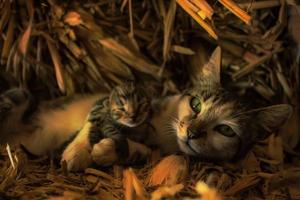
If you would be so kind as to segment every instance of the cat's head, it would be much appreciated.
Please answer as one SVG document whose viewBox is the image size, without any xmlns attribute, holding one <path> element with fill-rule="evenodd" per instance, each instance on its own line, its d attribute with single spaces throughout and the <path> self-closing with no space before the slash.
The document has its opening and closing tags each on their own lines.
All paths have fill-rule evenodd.
<svg viewBox="0 0 300 200">
<path fill-rule="evenodd" d="M 29 101 L 30 100 L 28 92 L 22 89 L 16 88 L 9 90 L 0 95 L 0 118 L 1 122 L 9 120 L 10 117 L 22 117 L 24 112 L 28 109 Z M 13 116 L 16 115 L 18 116 Z"/>
<path fill-rule="evenodd" d="M 30 93 L 23 89 L 19 88 L 15 88 L 7 91 L 0 95 L 0 144 L 7 142 L 13 137 L 13 135 L 8 133 L 12 133 L 15 131 L 25 131 L 19 126 L 22 124 L 29 118 L 29 116 L 36 105 L 33 101 L 31 96 Z"/>
<path fill-rule="evenodd" d="M 284 123 L 291 114 L 292 110 L 291 106 L 284 104 L 276 105 L 253 110 L 248 110 L 233 95 L 221 88 L 220 79 L 221 55 L 221 49 L 218 47 L 213 53 L 207 64 L 203 66 L 201 78 L 196 86 L 189 90 L 182 96 L 179 104 L 177 116 L 175 118 L 172 125 L 176 133 L 179 146 L 182 151 L 188 154 L 212 161 L 229 161 L 237 159 L 243 156 L 255 142 L 266 137 Z"/>
<path fill-rule="evenodd" d="M 132 82 L 127 82 L 123 84 L 114 88 L 110 95 L 110 99 L 111 117 L 119 123 L 126 126 L 131 127 L 135 127 L 139 125 L 144 122 L 148 116 L 150 109 L 150 99 L 142 87 Z"/>
</svg>

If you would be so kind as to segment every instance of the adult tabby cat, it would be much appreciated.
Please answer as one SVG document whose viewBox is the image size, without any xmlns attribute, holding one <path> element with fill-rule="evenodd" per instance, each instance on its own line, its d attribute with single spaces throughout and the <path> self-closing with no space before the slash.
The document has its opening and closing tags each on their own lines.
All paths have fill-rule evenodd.
<svg viewBox="0 0 300 200">
<path fill-rule="evenodd" d="M 250 109 L 232 94 L 221 87 L 220 80 L 221 56 L 221 49 L 218 47 L 211 56 L 208 63 L 202 67 L 201 75 L 198 81 L 197 85 L 181 94 L 169 97 L 159 101 L 152 107 L 157 107 L 157 112 L 154 112 L 151 122 L 157 132 L 152 134 L 150 143 L 156 143 L 165 154 L 181 151 L 187 154 L 211 161 L 231 161 L 242 158 L 255 142 L 266 137 L 273 132 L 286 121 L 292 112 L 291 106 L 284 104 L 255 109 Z"/>
<path fill-rule="evenodd" d="M 150 121 L 150 125 L 154 128 L 147 131 L 147 138 L 142 141 L 149 145 L 157 145 L 164 154 L 169 154 L 179 152 L 183 152 L 189 155 L 212 161 L 230 161 L 238 159 L 245 155 L 255 142 L 266 137 L 273 132 L 287 120 L 293 110 L 289 105 L 283 104 L 256 109 L 250 109 L 245 106 L 231 94 L 222 88 L 220 82 L 221 52 L 220 48 L 217 48 L 210 58 L 208 63 L 202 67 L 201 75 L 197 85 L 181 94 L 170 96 L 155 100 L 152 103 L 153 112 Z M 45 151 L 45 146 L 49 146 L 46 150 L 50 150 L 49 139 L 59 131 L 62 135 L 69 134 L 79 129 L 69 128 L 67 132 L 56 128 L 54 132 L 53 129 L 46 120 L 40 121 L 39 126 L 43 127 L 44 132 L 31 134 L 25 143 L 30 147 L 37 140 L 41 145 L 33 145 L 33 149 L 40 154 Z M 78 156 L 88 141 L 87 132 L 83 132 L 66 148 L 73 147 L 71 152 L 64 151 L 63 156 L 67 163 L 68 169 L 73 170 L 81 169 L 87 167 L 80 164 L 86 162 L 86 156 Z M 101 149 L 105 149 L 106 152 L 115 152 L 116 147 L 114 141 L 103 140 L 96 145 Z M 48 110 L 48 112 L 40 112 L 36 116 L 42 119 L 47 119 L 53 124 L 59 124 L 59 119 L 51 117 L 52 110 Z M 17 104 L 20 110 L 14 112 L 24 113 L 26 105 Z M 77 105 L 75 110 L 70 110 L 69 114 L 76 115 L 80 112 Z M 130 145 L 142 155 L 147 151 L 139 151 L 143 148 L 135 148 L 135 145 Z M 58 111 L 66 120 L 69 116 L 64 112 Z M 0 130 L 2 135 L 4 125 L 2 125 Z M 15 108 L 9 110 L 19 110 Z M 59 138 L 62 140 L 67 138 Z"/>
</svg>

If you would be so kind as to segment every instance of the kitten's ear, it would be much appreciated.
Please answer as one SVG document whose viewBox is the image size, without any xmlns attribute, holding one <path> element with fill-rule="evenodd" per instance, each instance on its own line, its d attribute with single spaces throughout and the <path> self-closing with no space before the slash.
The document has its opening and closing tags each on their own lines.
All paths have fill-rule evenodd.
<svg viewBox="0 0 300 200">
<path fill-rule="evenodd" d="M 202 73 L 203 76 L 213 80 L 214 82 L 218 84 L 220 83 L 220 79 L 221 63 L 221 58 L 222 60 L 221 53 L 221 48 L 218 46 L 213 52 L 210 58 L 209 59 L 208 63 L 203 66 Z"/>
<path fill-rule="evenodd" d="M 283 125 L 292 114 L 293 110 L 291 106 L 287 104 L 280 104 L 276 105 L 267 107 L 254 111 L 255 116 L 254 114 L 255 119 L 254 120 L 258 123 L 260 127 L 264 129 L 264 134 L 260 135 L 257 136 L 257 139 L 263 139 L 267 137 L 270 134 Z"/>
</svg>

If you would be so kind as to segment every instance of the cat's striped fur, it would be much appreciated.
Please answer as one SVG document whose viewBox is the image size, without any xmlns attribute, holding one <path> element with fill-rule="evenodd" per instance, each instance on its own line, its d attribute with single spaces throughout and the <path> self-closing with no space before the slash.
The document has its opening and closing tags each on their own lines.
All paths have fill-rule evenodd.
<svg viewBox="0 0 300 200">
<path fill-rule="evenodd" d="M 151 122 L 156 131 L 151 137 L 154 143 L 158 143 L 161 150 L 165 153 L 171 153 L 181 151 L 187 154 L 203 159 L 211 161 L 232 161 L 242 158 L 257 141 L 266 137 L 272 133 L 288 119 L 292 112 L 291 105 L 283 104 L 257 109 L 251 109 L 244 104 L 233 94 L 221 87 L 220 78 L 221 56 L 221 49 L 217 48 L 212 55 L 208 63 L 202 67 L 200 77 L 196 85 L 181 94 L 165 98 L 156 103 L 160 107 L 153 114 Z"/>
</svg>

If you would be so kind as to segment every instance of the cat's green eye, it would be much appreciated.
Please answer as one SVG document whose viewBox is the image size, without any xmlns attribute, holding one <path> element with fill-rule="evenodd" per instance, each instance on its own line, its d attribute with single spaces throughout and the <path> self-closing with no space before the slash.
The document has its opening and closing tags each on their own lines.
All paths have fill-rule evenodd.
<svg viewBox="0 0 300 200">
<path fill-rule="evenodd" d="M 234 137 L 236 134 L 230 126 L 226 125 L 219 125 L 215 127 L 214 130 L 227 137 Z"/>
<path fill-rule="evenodd" d="M 201 102 L 199 98 L 195 97 L 193 97 L 190 101 L 190 106 L 195 113 L 200 113 L 201 109 Z"/>
</svg>

